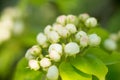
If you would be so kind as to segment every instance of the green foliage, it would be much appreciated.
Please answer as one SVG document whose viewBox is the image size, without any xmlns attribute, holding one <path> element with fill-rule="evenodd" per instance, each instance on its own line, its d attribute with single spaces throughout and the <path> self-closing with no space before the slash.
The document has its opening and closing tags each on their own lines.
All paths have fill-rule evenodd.
<svg viewBox="0 0 120 80">
<path fill-rule="evenodd" d="M 1 50 L 0 48 L 0 75 L 4 78 L 5 78 L 7 74 L 8 76 L 11 72 L 13 67 L 14 64 L 15 66 L 15 62 L 20 59 L 18 58 L 20 57 L 24 54 L 21 53 L 23 53 L 19 43 L 18 43 L 13 40 L 10 41 L 5 44 L 4 43 L 4 47 L 3 45 Z M 12 50 L 13 49 L 15 50 Z"/>
<path fill-rule="evenodd" d="M 68 62 L 65 62 L 61 63 L 59 68 L 60 70 L 60 74 L 62 78 L 62 80 L 92 80 L 92 76 L 88 74 L 86 74 L 80 71 L 75 68 Z"/>
<path fill-rule="evenodd" d="M 28 61 L 24 58 L 22 59 L 21 59 L 17 66 L 14 76 L 13 80 L 39 80 L 43 79 L 41 78 L 43 75 L 43 73 L 39 71 L 35 71 L 31 70 L 28 68 L 27 69 L 28 63 Z"/>
<path fill-rule="evenodd" d="M 103 61 L 104 64 L 108 65 L 115 64 L 120 62 L 120 53 L 117 52 L 109 53 L 99 48 L 90 47 L 92 48 L 88 48 L 85 52 L 84 54 L 88 55 L 92 55 L 98 58 Z"/>
<path fill-rule="evenodd" d="M 72 65 L 81 71 L 85 73 L 93 75 L 99 78 L 99 80 L 105 80 L 105 77 L 108 71 L 108 70 L 104 63 L 98 59 L 90 55 L 87 55 L 83 57 L 79 56 L 78 55 L 75 59 L 71 60 Z"/>
</svg>

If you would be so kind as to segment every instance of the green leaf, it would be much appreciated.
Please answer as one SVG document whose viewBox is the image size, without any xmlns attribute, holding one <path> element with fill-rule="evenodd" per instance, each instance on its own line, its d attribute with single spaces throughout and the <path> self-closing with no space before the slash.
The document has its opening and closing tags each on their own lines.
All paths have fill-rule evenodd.
<svg viewBox="0 0 120 80">
<path fill-rule="evenodd" d="M 107 52 L 99 48 L 90 47 L 92 48 L 88 48 L 84 53 L 87 55 L 92 55 L 100 59 L 101 61 L 102 59 L 102 63 L 103 61 L 106 65 L 117 64 L 115 63 L 120 63 L 120 53 L 116 52 L 114 52 L 110 54 Z"/>
<path fill-rule="evenodd" d="M 42 76 L 43 76 L 42 72 L 38 71 L 30 70 L 31 69 L 27 68 L 28 64 L 28 62 L 24 57 L 18 64 L 16 69 L 15 74 L 13 78 L 13 80 L 42 80 Z"/>
<path fill-rule="evenodd" d="M 60 77 L 61 75 L 62 80 L 92 80 L 92 76 L 81 72 L 82 71 L 79 71 L 73 67 L 70 63 L 66 62 L 65 62 L 61 63 L 61 64 L 59 68 L 60 72 Z"/>
<path fill-rule="evenodd" d="M 88 56 L 80 57 L 82 56 L 77 56 L 77 57 L 71 60 L 71 64 L 76 68 L 85 73 L 89 74 L 94 75 L 98 78 L 100 79 L 98 80 L 105 80 L 105 77 L 108 71 L 107 67 L 106 67 L 102 61 L 90 55 L 86 55 Z"/>
<path fill-rule="evenodd" d="M 5 77 L 12 74 L 10 73 L 12 73 L 14 69 L 13 66 L 15 66 L 16 61 L 20 59 L 20 56 L 21 58 L 23 54 L 22 53 L 21 45 L 13 39 L 10 40 L 1 45 L 0 46 L 0 76 L 3 78 L 7 78 Z"/>
</svg>

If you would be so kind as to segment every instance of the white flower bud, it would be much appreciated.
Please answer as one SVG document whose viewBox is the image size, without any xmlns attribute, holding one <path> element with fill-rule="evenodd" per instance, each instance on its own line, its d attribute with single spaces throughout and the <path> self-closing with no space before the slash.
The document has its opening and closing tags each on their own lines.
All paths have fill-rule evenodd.
<svg viewBox="0 0 120 80">
<path fill-rule="evenodd" d="M 51 31 L 47 36 L 49 40 L 51 43 L 55 43 L 59 42 L 60 38 L 59 34 L 55 31 Z"/>
<path fill-rule="evenodd" d="M 48 80 L 58 80 L 59 74 L 58 68 L 54 65 L 52 66 L 50 66 L 46 75 Z"/>
<path fill-rule="evenodd" d="M 78 20 L 76 16 L 72 15 L 68 15 L 67 18 L 67 23 L 69 23 L 77 25 L 78 24 Z"/>
<path fill-rule="evenodd" d="M 55 51 L 59 53 L 61 56 L 63 54 L 62 49 L 62 45 L 55 43 L 57 44 L 51 44 L 48 51 L 49 51 L 49 53 L 54 50 Z"/>
<path fill-rule="evenodd" d="M 82 36 L 80 39 L 80 46 L 82 47 L 86 47 L 87 46 L 89 41 L 88 36 Z"/>
<path fill-rule="evenodd" d="M 32 56 L 34 55 L 30 54 L 30 50 L 28 50 L 25 55 L 25 58 L 28 60 L 35 59 L 36 57 L 37 56 Z"/>
<path fill-rule="evenodd" d="M 31 60 L 29 59 L 33 59 L 41 54 L 42 50 L 38 45 L 34 45 L 32 48 L 28 49 L 25 55 L 26 59 Z"/>
<path fill-rule="evenodd" d="M 59 53 L 57 51 L 53 50 L 49 53 L 49 55 L 50 59 L 56 62 L 60 61 L 61 57 Z"/>
<path fill-rule="evenodd" d="M 86 32 L 82 31 L 79 31 L 75 36 L 75 38 L 78 42 L 82 36 L 87 36 Z"/>
<path fill-rule="evenodd" d="M 79 20 L 85 22 L 90 16 L 86 13 L 82 14 L 79 15 Z"/>
<path fill-rule="evenodd" d="M 58 23 L 62 25 L 65 25 L 66 23 L 66 16 L 64 15 L 62 15 L 58 17 L 56 21 Z"/>
<path fill-rule="evenodd" d="M 62 26 L 63 28 L 63 25 L 55 23 L 53 25 L 53 30 L 54 30 L 58 32 L 61 28 Z"/>
<path fill-rule="evenodd" d="M 30 69 L 36 70 L 35 71 L 40 69 L 40 66 L 37 60 L 29 60 L 29 65 Z"/>
<path fill-rule="evenodd" d="M 77 32 L 76 26 L 73 24 L 68 24 L 65 26 L 71 34 L 73 34 Z"/>
<path fill-rule="evenodd" d="M 117 34 L 113 33 L 111 34 L 110 34 L 109 38 L 115 41 L 119 41 L 117 40 L 119 39 Z"/>
<path fill-rule="evenodd" d="M 117 49 L 117 45 L 116 42 L 111 39 L 107 39 L 106 41 L 105 39 L 104 45 L 105 49 L 109 50 L 110 51 L 116 50 Z"/>
<path fill-rule="evenodd" d="M 61 25 L 57 24 L 55 24 L 54 26 L 53 24 L 53 28 L 57 33 L 58 31 L 58 33 L 61 37 L 66 38 L 70 35 L 70 33 L 66 28 Z"/>
<path fill-rule="evenodd" d="M 46 36 L 42 33 L 39 33 L 37 36 L 37 41 L 39 44 L 40 45 L 43 47 L 47 47 L 48 45 L 47 41 L 48 41 Z"/>
<path fill-rule="evenodd" d="M 92 34 L 90 35 L 89 36 L 89 45 L 92 46 L 98 46 L 100 44 L 101 40 L 101 38 L 96 34 Z"/>
<path fill-rule="evenodd" d="M 72 42 L 68 43 L 66 46 L 65 44 L 64 50 L 67 56 L 71 56 L 76 54 L 80 52 L 80 49 L 78 44 L 74 42 Z"/>
<path fill-rule="evenodd" d="M 40 66 L 44 68 L 48 68 L 51 64 L 51 63 L 50 59 L 46 58 L 44 58 L 40 60 Z"/>
<path fill-rule="evenodd" d="M 31 54 L 33 55 L 37 55 L 41 54 L 42 50 L 38 45 L 34 45 L 31 49 Z"/>
<path fill-rule="evenodd" d="M 47 25 L 44 30 L 44 32 L 47 36 L 51 30 L 52 32 L 52 26 L 51 25 Z"/>
<path fill-rule="evenodd" d="M 88 18 L 85 23 L 86 27 L 96 27 L 97 25 L 97 20 L 93 17 L 89 18 Z"/>
</svg>

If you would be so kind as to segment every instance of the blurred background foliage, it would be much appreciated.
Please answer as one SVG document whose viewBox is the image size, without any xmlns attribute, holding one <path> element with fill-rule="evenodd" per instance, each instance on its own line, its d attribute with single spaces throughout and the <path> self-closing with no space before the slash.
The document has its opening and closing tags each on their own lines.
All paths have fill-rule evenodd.
<svg viewBox="0 0 120 80">
<path fill-rule="evenodd" d="M 87 13 L 97 18 L 102 27 L 106 29 L 108 32 L 112 33 L 112 32 L 114 33 L 120 30 L 120 0 L 0 0 L 0 15 L 2 16 L 3 11 L 7 8 L 10 7 L 15 7 L 21 11 L 22 15 L 20 18 L 22 21 L 24 25 L 24 29 L 20 35 L 16 35 L 16 33 L 12 33 L 12 35 L 10 39 L 0 44 L 0 80 L 12 80 L 18 61 L 23 57 L 27 49 L 31 46 L 35 44 L 36 44 L 36 35 L 41 31 L 42 31 L 45 26 L 54 22 L 56 17 L 62 14 L 71 14 L 78 15 L 81 13 Z M 120 68 L 119 70 L 120 64 L 116 64 L 114 65 L 108 66 L 110 71 L 107 76 L 107 80 L 112 80 L 117 79 L 115 80 L 120 80 L 120 75 L 119 77 L 120 72 Z"/>
</svg>

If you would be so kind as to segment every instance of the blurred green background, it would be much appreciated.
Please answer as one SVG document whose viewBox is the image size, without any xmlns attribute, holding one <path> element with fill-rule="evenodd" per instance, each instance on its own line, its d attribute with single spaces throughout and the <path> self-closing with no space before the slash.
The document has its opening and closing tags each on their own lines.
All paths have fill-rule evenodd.
<svg viewBox="0 0 120 80">
<path fill-rule="evenodd" d="M 104 28 L 111 33 L 118 33 L 116 32 L 120 30 L 120 0 L 0 0 L 0 19 L 1 19 L 4 13 L 5 9 L 10 8 L 16 8 L 20 11 L 21 15 L 22 16 L 16 17 L 14 21 L 22 21 L 22 24 L 24 24 L 24 29 L 23 27 L 22 33 L 18 34 L 15 28 L 11 32 L 11 37 L 7 40 L 1 43 L 0 46 L 0 80 L 12 80 L 18 61 L 23 57 L 27 49 L 33 45 L 36 44 L 36 36 L 39 32 L 43 30 L 43 29 L 46 25 L 51 24 L 55 21 L 56 17 L 63 14 L 71 14 L 78 15 L 81 13 L 87 13 L 97 18 L 102 27 Z M 114 65 L 108 66 L 110 71 L 107 76 L 107 80 L 120 80 L 120 64 L 116 64 Z"/>
</svg>

